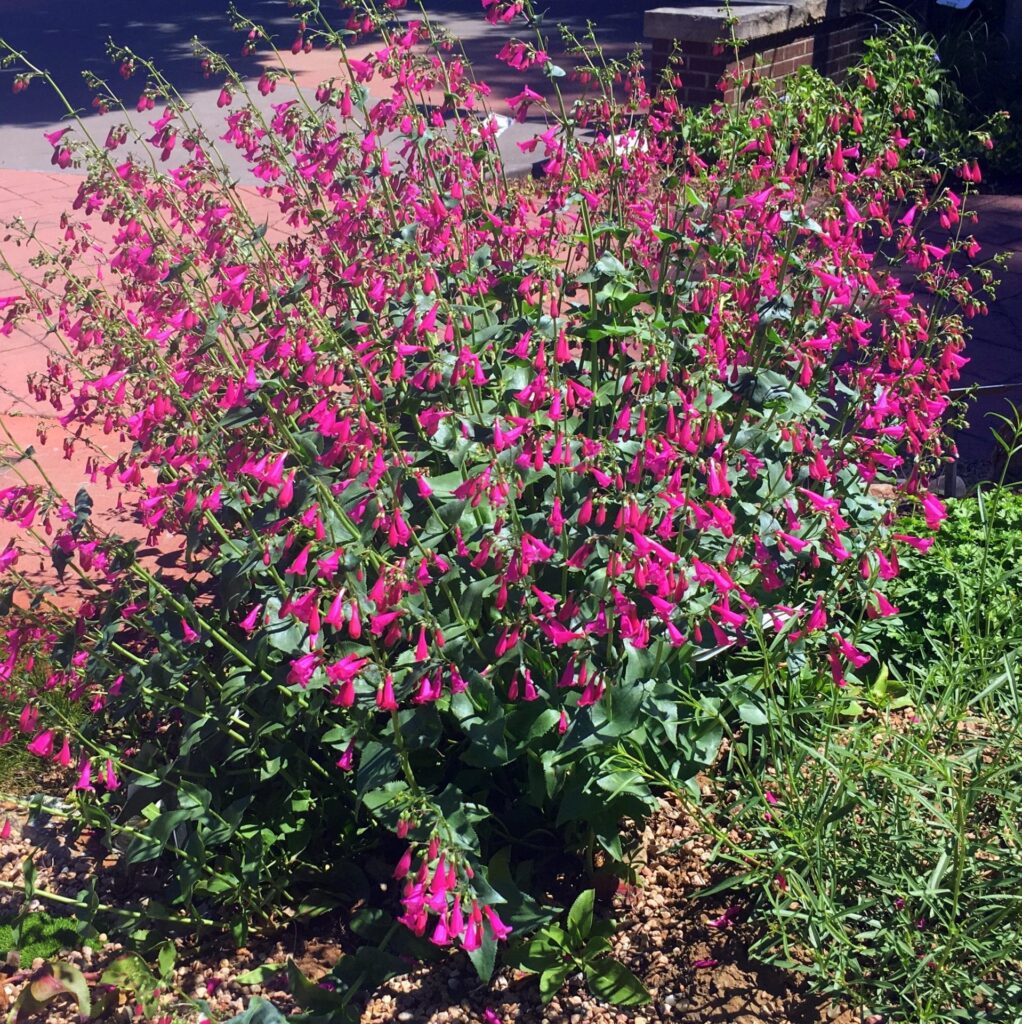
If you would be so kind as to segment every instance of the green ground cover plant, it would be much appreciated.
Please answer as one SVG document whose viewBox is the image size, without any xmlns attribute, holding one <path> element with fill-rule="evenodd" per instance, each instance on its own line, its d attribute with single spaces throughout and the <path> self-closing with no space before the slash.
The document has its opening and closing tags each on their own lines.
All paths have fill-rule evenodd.
<svg viewBox="0 0 1022 1024">
<path fill-rule="evenodd" d="M 891 660 L 903 666 L 919 658 L 936 636 L 938 642 L 973 643 L 977 634 L 1017 636 L 1019 625 L 1017 609 L 1022 597 L 1022 580 L 1018 571 L 1022 561 L 1022 499 L 1016 491 L 989 491 L 948 503 L 948 519 L 927 556 L 908 555 L 898 582 L 892 588 L 891 599 L 899 608 L 899 619 L 885 643 Z"/>
<path fill-rule="evenodd" d="M 951 450 L 944 427 L 971 317 L 983 312 L 992 275 L 977 267 L 966 202 L 977 172 L 961 153 L 929 144 L 940 115 L 916 117 L 941 79 L 928 51 L 901 33 L 876 44 L 845 88 L 802 74 L 788 97 L 765 93 L 697 114 L 681 107 L 669 80 L 652 96 L 638 66 L 608 65 L 582 41 L 576 59 L 593 88 L 578 104 L 565 103 L 536 13 L 528 3 L 484 3 L 487 18 L 520 26 L 502 59 L 546 76 L 545 95 L 526 85 L 508 104 L 516 119 L 536 114 L 537 181 L 507 180 L 482 88 L 422 14 L 409 20 L 368 4 L 335 29 L 314 0 L 305 0 L 296 43 L 336 47 L 339 73 L 314 93 L 258 108 L 222 56 L 203 52 L 206 69 L 223 80 L 224 134 L 288 229 L 254 219 L 207 132 L 153 62 L 114 47 L 122 75 L 139 80 L 138 115 L 99 144 L 68 125 L 49 134 L 57 166 L 79 165 L 86 175 L 61 243 L 37 246 L 44 286 L 20 278 L 0 300 L 3 332 L 35 317 L 65 346 L 34 387 L 58 406 L 69 447 L 86 447 L 96 486 L 118 487 L 155 545 L 179 557 L 169 572 L 93 515 L 89 489 L 63 496 L 28 480 L 0 491 L 0 513 L 21 532 L 0 555 L 5 584 L 4 682 L 46 665 L 38 686 L 8 690 L 2 737 L 75 774 L 75 813 L 134 864 L 158 863 L 166 885 L 146 907 L 147 931 L 227 927 L 239 941 L 286 918 L 365 903 L 350 925 L 365 946 L 340 960 L 333 991 L 291 979 L 304 1008 L 339 1021 L 357 1017 L 352 994 L 448 947 L 464 948 L 485 980 L 507 938 L 560 927 L 544 880 L 567 862 L 587 892 L 597 852 L 626 875 L 621 819 L 643 820 L 658 794 L 717 764 L 722 740 L 742 723 L 762 737 L 786 682 L 789 742 L 811 738 L 818 716 L 870 683 L 898 554 L 925 547 L 947 513 L 927 481 Z M 36 551 L 51 560 L 62 599 L 78 587 L 70 611 L 21 571 Z M 596 939 L 585 969 L 594 989 L 613 995 L 619 972 Z M 920 531 L 900 530 L 882 482 L 922 516 Z M 42 87 L 49 76 L 28 55 L 9 53 L 23 87 Z M 90 218 L 112 226 L 97 272 Z M 237 15 L 248 50 L 270 44 L 266 32 Z M 294 77 L 284 64 L 259 80 L 266 96 Z"/>
<path fill-rule="evenodd" d="M 42 911 L 34 911 L 12 916 L 0 923 L 0 955 L 4 956 L 15 951 L 19 954 L 21 963 L 28 967 L 36 957 L 47 958 L 61 950 L 77 947 L 81 940 L 76 923 L 66 918 L 54 917 Z"/>
<path fill-rule="evenodd" d="M 721 887 L 737 900 L 722 922 L 751 919 L 756 925 L 751 951 L 764 961 L 806 973 L 817 987 L 883 1019 L 928 1022 L 1015 1020 L 1022 989 L 1022 803 L 1019 670 L 1022 665 L 1022 607 L 1015 596 L 1018 492 L 994 486 L 955 502 L 929 556 L 905 560 L 892 595 L 902 606 L 900 626 L 885 638 L 887 662 L 877 679 L 827 703 L 806 701 L 804 677 L 776 673 L 765 684 L 773 695 L 763 723 L 732 736 L 726 763 L 714 774 L 720 788 L 707 809 L 719 834 L 721 859 L 735 867 Z"/>
<path fill-rule="evenodd" d="M 741 903 L 764 927 L 751 951 L 769 962 L 808 973 L 818 988 L 867 1011 L 904 1021 L 1013 1020 L 1018 1006 L 1022 936 L 1018 927 L 1020 882 L 1019 784 L 1022 779 L 1022 744 L 1018 741 L 1018 646 L 991 662 L 964 656 L 953 647 L 934 652 L 934 665 L 907 687 L 913 703 L 898 714 L 880 705 L 858 719 L 835 708 L 802 740 L 772 728 L 760 751 L 771 768 L 766 776 L 750 771 L 737 803 L 722 811 L 721 820 L 742 830 L 749 839 L 733 862 L 741 867 L 729 881 Z"/>
</svg>

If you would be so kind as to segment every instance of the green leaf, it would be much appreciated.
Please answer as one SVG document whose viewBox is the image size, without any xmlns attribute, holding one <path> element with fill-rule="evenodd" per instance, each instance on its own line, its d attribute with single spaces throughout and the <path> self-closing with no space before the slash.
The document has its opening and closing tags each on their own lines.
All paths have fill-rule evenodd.
<svg viewBox="0 0 1022 1024">
<path fill-rule="evenodd" d="M 284 969 L 283 965 L 275 963 L 266 963 L 243 973 L 235 978 L 235 982 L 241 985 L 248 985 L 261 984 L 283 973 Z"/>
<path fill-rule="evenodd" d="M 378 789 L 397 778 L 400 772 L 400 764 L 396 752 L 392 746 L 373 741 L 366 744 L 362 752 L 357 774 L 357 789 L 360 798 L 370 791 Z"/>
<path fill-rule="evenodd" d="M 753 726 L 761 726 L 767 724 L 768 717 L 761 707 L 751 702 L 745 702 L 739 706 L 738 713 L 740 718 L 745 724 Z"/>
<path fill-rule="evenodd" d="M 322 987 L 305 976 L 297 966 L 293 960 L 289 958 L 286 965 L 286 970 L 291 992 L 296 1004 L 302 1009 L 318 1012 L 344 1011 L 348 1001 L 344 993 Z"/>
<path fill-rule="evenodd" d="M 298 918 L 307 919 L 322 915 L 337 909 L 341 902 L 340 898 L 337 894 L 314 888 L 303 897 L 296 912 Z"/>
<path fill-rule="evenodd" d="M 74 508 L 75 517 L 69 531 L 77 539 L 91 515 L 94 503 L 85 487 L 79 489 L 75 497 Z"/>
<path fill-rule="evenodd" d="M 567 919 L 568 932 L 576 946 L 582 946 L 591 931 L 593 920 L 593 910 L 595 898 L 595 889 L 589 889 L 584 891 L 577 897 L 569 911 Z"/>
<path fill-rule="evenodd" d="M 515 963 L 520 969 L 536 974 L 541 974 L 548 969 L 561 965 L 566 961 L 567 950 L 563 942 L 552 937 L 545 928 L 540 934 L 529 942 L 518 957 Z"/>
<path fill-rule="evenodd" d="M 224 1024 L 288 1024 L 287 1019 L 273 1004 L 259 997 L 253 997 L 248 1007 L 241 1013 L 222 1023 Z"/>
<path fill-rule="evenodd" d="M 484 983 L 489 983 L 493 975 L 496 959 L 497 941 L 487 928 L 484 933 L 479 947 L 467 953 L 480 980 Z"/>
<path fill-rule="evenodd" d="M 649 1003 L 651 998 L 649 992 L 640 980 L 620 962 L 611 958 L 604 958 L 585 965 L 585 975 L 591 991 L 599 998 L 611 1004 L 623 1006 L 637 1006 Z"/>
<path fill-rule="evenodd" d="M 34 973 L 30 981 L 22 990 L 12 1010 L 10 1019 L 16 1024 L 22 1024 L 54 999 L 68 994 L 78 1004 L 79 1017 L 86 1018 L 91 1015 L 91 1004 L 88 986 L 83 974 L 75 966 L 58 961 L 45 964 Z"/>
<path fill-rule="evenodd" d="M 563 985 L 574 965 L 570 962 L 562 965 L 544 970 L 540 976 L 539 983 L 541 998 L 544 1005 L 550 1002 Z"/>
<path fill-rule="evenodd" d="M 100 978 L 100 984 L 110 985 L 120 990 L 127 990 L 142 1004 L 148 1017 L 154 1016 L 158 1008 L 158 1002 L 154 994 L 159 985 L 157 980 L 142 957 L 132 951 L 120 956 L 105 969 Z"/>
<path fill-rule="evenodd" d="M 494 855 L 487 866 L 486 875 L 488 883 L 505 899 L 505 908 L 502 912 L 502 916 L 514 929 L 516 933 L 526 933 L 553 919 L 553 911 L 541 909 L 537 902 L 523 892 L 511 872 L 510 865 L 511 847 L 505 847 Z"/>
</svg>

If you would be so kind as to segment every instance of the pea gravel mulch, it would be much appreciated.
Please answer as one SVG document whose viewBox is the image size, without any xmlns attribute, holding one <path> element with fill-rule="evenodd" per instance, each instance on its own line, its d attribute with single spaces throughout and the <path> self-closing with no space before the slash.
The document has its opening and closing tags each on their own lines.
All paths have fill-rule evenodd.
<svg viewBox="0 0 1022 1024">
<path fill-rule="evenodd" d="M 666 802 L 639 837 L 638 886 L 622 886 L 604 909 L 622 924 L 614 951 L 648 986 L 654 1001 L 646 1006 L 623 1011 L 595 1001 L 578 978 L 572 979 L 548 1007 L 541 1006 L 536 978 L 509 972 L 499 974 L 489 986 L 482 986 L 464 955 L 455 955 L 436 965 L 395 979 L 372 994 L 362 1011 L 362 1024 L 409 1022 L 416 1024 L 491 1024 L 647 1024 L 860 1024 L 859 1015 L 810 997 L 799 977 L 748 962 L 741 923 L 720 928 L 718 918 L 728 904 L 694 900 L 692 895 L 715 879 L 708 861 L 710 841 L 678 807 Z M 203 1014 L 180 998 L 205 1000 L 214 1022 L 231 1017 L 257 995 L 271 1000 L 284 1014 L 294 1010 L 283 972 L 260 985 L 240 985 L 235 978 L 267 962 L 285 964 L 289 956 L 307 976 L 317 979 L 326 974 L 350 944 L 340 921 L 321 918 L 242 949 L 214 948 L 199 954 L 182 948 L 176 970 L 177 1005 L 167 1004 L 174 1023 L 198 1024 Z M 73 840 L 69 827 L 58 817 L 28 816 L 23 807 L 0 804 L 0 813 L 11 821 L 10 835 L 0 843 L 0 882 L 21 885 L 23 861 L 30 855 L 36 866 L 36 888 L 73 896 L 89 876 L 96 876 L 102 900 L 134 907 L 144 895 L 145 879 L 129 879 L 95 841 Z M 101 938 L 91 946 L 57 955 L 81 968 L 91 982 L 122 952 L 121 944 Z M 0 1009 L 11 1004 L 40 962 L 19 965 L 16 954 L 0 960 Z M 68 998 L 51 1004 L 34 1019 L 47 1024 L 72 1024 L 78 1020 L 74 1004 Z M 0 916 L 7 917 L 23 903 L 18 890 L 0 890 Z M 107 1015 L 118 1024 L 141 1020 L 127 1002 Z M 40 900 L 37 907 L 59 914 L 60 907 Z"/>
</svg>

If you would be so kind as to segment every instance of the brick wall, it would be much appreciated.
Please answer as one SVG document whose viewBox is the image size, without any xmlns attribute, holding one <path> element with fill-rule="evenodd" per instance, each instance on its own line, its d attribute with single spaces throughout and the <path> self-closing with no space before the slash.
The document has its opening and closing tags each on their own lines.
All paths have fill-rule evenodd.
<svg viewBox="0 0 1022 1024">
<path fill-rule="evenodd" d="M 840 80 L 863 52 L 863 44 L 872 32 L 874 22 L 867 14 L 852 14 L 756 39 L 742 44 L 737 63 L 733 47 L 718 53 L 719 46 L 707 42 L 678 40 L 682 58 L 680 68 L 682 82 L 681 99 L 689 105 L 703 105 L 722 99 L 733 101 L 735 97 L 733 88 L 723 95 L 716 85 L 727 72 L 744 76 L 758 65 L 758 76 L 781 80 L 799 67 L 808 65 L 829 76 Z M 654 39 L 652 43 L 652 81 L 657 82 L 672 50 L 672 40 Z"/>
</svg>

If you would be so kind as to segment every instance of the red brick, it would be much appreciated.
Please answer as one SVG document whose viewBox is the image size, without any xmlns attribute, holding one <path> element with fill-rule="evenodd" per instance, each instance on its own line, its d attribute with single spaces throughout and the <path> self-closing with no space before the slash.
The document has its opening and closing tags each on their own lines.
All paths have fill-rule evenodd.
<svg viewBox="0 0 1022 1024">
<path fill-rule="evenodd" d="M 684 67 L 711 74 L 721 75 L 728 63 L 725 57 L 692 56 L 685 59 L 684 63 Z"/>
<path fill-rule="evenodd" d="M 691 71 L 683 68 L 681 74 L 684 89 L 687 91 L 695 89 L 701 89 L 712 88 L 716 81 L 716 78 L 712 78 L 704 73 Z"/>
<path fill-rule="evenodd" d="M 753 42 L 742 48 L 739 62 L 735 62 L 732 48 L 714 54 L 715 44 L 682 41 L 681 46 L 684 56 L 683 76 L 689 75 L 692 96 L 705 93 L 704 81 L 713 86 L 724 74 L 738 74 L 744 79 L 751 72 L 761 79 L 780 79 L 809 64 L 815 64 L 823 73 L 841 78 L 862 52 L 862 45 L 870 30 L 870 20 L 859 15 L 811 26 L 802 27 Z M 659 52 L 658 41 L 654 41 L 654 63 Z"/>
<path fill-rule="evenodd" d="M 681 90 L 680 96 L 683 103 L 690 106 L 703 105 L 713 102 L 720 97 L 720 93 L 716 90 L 704 88 L 698 89 L 690 89 L 686 87 Z"/>
</svg>

